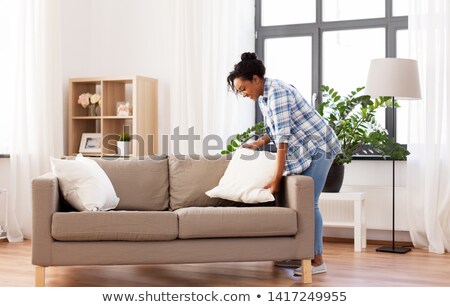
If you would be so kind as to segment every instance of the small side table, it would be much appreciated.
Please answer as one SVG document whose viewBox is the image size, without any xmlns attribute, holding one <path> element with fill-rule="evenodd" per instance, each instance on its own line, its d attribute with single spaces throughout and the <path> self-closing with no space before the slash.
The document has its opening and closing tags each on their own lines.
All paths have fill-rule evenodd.
<svg viewBox="0 0 450 307">
<path fill-rule="evenodd" d="M 332 222 L 324 221 L 323 226 L 341 227 L 345 228 L 352 227 L 354 228 L 354 252 L 361 252 L 361 248 L 366 248 L 367 244 L 367 235 L 364 200 L 365 201 L 365 192 L 340 192 L 338 193 L 321 193 L 319 200 L 327 200 L 346 201 L 353 202 L 354 210 L 354 218 L 352 223 L 344 222 Z"/>
</svg>

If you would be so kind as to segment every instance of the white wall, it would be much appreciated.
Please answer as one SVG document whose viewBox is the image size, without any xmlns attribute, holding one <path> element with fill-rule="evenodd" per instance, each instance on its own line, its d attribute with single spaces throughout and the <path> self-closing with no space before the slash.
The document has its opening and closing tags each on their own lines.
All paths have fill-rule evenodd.
<svg viewBox="0 0 450 307">
<path fill-rule="evenodd" d="M 62 59 L 65 119 L 65 127 L 67 127 L 67 84 L 69 78 L 78 77 L 124 76 L 141 75 L 155 78 L 159 80 L 159 133 L 169 133 L 169 122 L 161 119 L 169 118 L 170 92 L 170 72 L 168 68 L 170 61 L 171 35 L 166 31 L 170 26 L 170 1 L 158 0 L 66 0 L 61 3 L 62 11 Z"/>
</svg>

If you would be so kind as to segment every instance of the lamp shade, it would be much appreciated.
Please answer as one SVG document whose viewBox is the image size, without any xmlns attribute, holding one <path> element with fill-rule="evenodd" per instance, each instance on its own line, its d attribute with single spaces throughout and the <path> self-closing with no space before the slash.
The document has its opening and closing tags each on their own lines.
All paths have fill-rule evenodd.
<svg viewBox="0 0 450 307">
<path fill-rule="evenodd" d="M 410 59 L 390 58 L 372 59 L 370 66 L 365 91 L 366 95 L 369 95 L 374 98 L 384 96 L 394 97 L 398 99 L 421 99 L 421 94 L 417 61 Z"/>
</svg>

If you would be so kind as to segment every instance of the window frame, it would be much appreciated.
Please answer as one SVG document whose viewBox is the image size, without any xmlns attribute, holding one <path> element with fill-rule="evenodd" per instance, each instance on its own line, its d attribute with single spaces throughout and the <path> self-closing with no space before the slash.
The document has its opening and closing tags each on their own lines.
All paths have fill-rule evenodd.
<svg viewBox="0 0 450 307">
<path fill-rule="evenodd" d="M 323 33 L 327 31 L 352 30 L 375 28 L 385 28 L 385 57 L 396 57 L 396 51 L 397 31 L 408 29 L 408 16 L 393 16 L 393 0 L 385 0 L 385 17 L 366 19 L 327 21 L 322 21 L 322 0 L 316 0 L 316 23 L 311 23 L 269 26 L 262 26 L 262 0 L 255 0 L 255 50 L 258 55 L 264 62 L 264 43 L 266 39 L 299 36 L 312 36 L 312 84 L 311 93 L 317 93 L 315 104 L 316 109 L 321 102 L 320 85 L 322 82 L 322 47 Z M 386 108 L 385 127 L 391 136 L 395 128 L 392 123 L 393 113 L 397 109 L 390 108 Z M 255 104 L 255 123 L 264 120 L 257 104 Z M 371 160 L 375 157 L 371 155 Z"/>
</svg>

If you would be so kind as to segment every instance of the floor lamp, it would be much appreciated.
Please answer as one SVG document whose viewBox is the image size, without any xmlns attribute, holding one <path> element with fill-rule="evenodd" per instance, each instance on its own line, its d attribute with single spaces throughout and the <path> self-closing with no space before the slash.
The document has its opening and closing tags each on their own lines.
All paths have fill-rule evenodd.
<svg viewBox="0 0 450 307">
<path fill-rule="evenodd" d="M 366 94 L 373 98 L 377 98 L 381 96 L 390 97 L 394 102 L 394 98 L 403 100 L 406 99 L 421 99 L 421 94 L 417 61 L 409 59 L 390 58 L 372 59 L 370 66 L 365 90 Z M 392 159 L 393 164 L 392 209 L 392 246 L 383 246 L 376 249 L 380 252 L 405 253 L 412 250 L 408 247 L 396 247 L 395 244 L 395 159 Z M 393 138 L 396 143 L 396 111 L 394 103 L 392 111 Z"/>
</svg>

